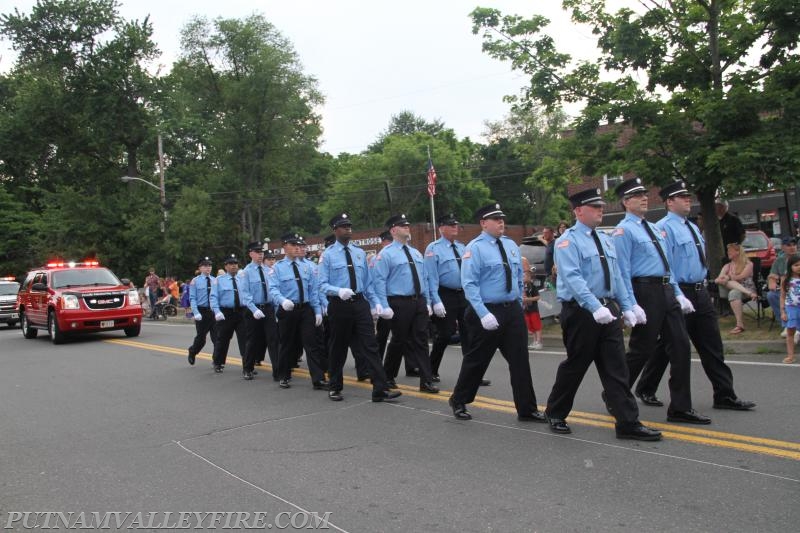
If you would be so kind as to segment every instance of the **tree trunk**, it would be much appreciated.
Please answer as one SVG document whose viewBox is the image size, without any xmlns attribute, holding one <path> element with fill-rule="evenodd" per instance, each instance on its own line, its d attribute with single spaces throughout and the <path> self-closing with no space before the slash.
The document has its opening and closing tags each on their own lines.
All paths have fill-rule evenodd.
<svg viewBox="0 0 800 533">
<path fill-rule="evenodd" d="M 706 242 L 706 253 L 709 272 L 712 278 L 716 277 L 722 266 L 723 252 L 724 252 L 720 226 L 715 209 L 715 191 L 712 189 L 706 189 L 697 193 L 701 208 L 701 212 L 703 217 L 703 231 Z"/>
</svg>

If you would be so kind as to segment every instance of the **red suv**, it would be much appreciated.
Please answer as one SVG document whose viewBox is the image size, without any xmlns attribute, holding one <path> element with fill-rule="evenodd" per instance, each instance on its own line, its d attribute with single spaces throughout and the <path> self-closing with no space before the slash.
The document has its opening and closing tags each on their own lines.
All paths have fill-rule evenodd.
<svg viewBox="0 0 800 533">
<path fill-rule="evenodd" d="M 36 337 L 39 329 L 47 330 L 53 343 L 61 344 L 69 333 L 123 330 L 128 337 L 139 336 L 143 312 L 137 291 L 126 286 L 109 270 L 98 265 L 97 261 L 89 260 L 81 263 L 53 262 L 29 272 L 18 293 L 17 304 L 23 335 L 29 339 Z"/>
<path fill-rule="evenodd" d="M 763 231 L 755 230 L 747 230 L 745 238 L 742 243 L 742 247 L 749 258 L 759 258 L 762 272 L 768 272 L 776 258 L 776 251 L 770 238 Z"/>
</svg>

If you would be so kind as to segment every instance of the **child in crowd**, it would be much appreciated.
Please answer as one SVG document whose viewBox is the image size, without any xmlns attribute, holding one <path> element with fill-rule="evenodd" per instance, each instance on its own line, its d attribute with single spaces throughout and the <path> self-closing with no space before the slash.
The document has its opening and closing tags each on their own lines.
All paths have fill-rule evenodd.
<svg viewBox="0 0 800 533">
<path fill-rule="evenodd" d="M 780 302 L 781 320 L 786 321 L 787 325 L 787 334 L 786 338 L 787 356 L 782 362 L 790 364 L 795 362 L 794 345 L 794 337 L 795 333 L 800 327 L 800 255 L 793 255 L 788 259 L 787 264 L 786 276 L 781 285 L 781 293 Z"/>
<path fill-rule="evenodd" d="M 541 335 L 542 325 L 538 305 L 540 297 L 538 289 L 533 280 L 535 267 L 531 266 L 530 268 L 525 270 L 523 276 L 525 294 L 523 297 L 523 304 L 524 314 L 528 330 L 531 337 L 529 348 L 536 350 L 543 348 Z"/>
</svg>

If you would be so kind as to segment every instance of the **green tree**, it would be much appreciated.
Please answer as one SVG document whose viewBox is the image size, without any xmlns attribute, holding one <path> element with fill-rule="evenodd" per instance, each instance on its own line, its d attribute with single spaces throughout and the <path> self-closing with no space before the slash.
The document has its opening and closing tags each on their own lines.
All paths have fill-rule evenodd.
<svg viewBox="0 0 800 533">
<path fill-rule="evenodd" d="M 800 17 L 795 0 L 676 0 L 666 3 L 647 0 L 638 3 L 636 12 L 628 7 L 609 14 L 602 0 L 562 0 L 562 6 L 569 11 L 575 23 L 588 24 L 598 39 L 599 61 L 573 61 L 569 55 L 558 52 L 552 38 L 543 32 L 549 21 L 543 17 L 504 16 L 495 9 L 479 8 L 472 12 L 473 32 L 483 34 L 483 48 L 489 55 L 508 61 L 531 78 L 523 94 L 523 102 L 541 102 L 548 110 L 563 103 L 582 102 L 586 105 L 576 122 L 575 142 L 583 143 L 577 168 L 592 174 L 634 171 L 651 183 L 663 184 L 677 178 L 686 180 L 696 191 L 705 219 L 714 221 L 713 202 L 718 191 L 724 195 L 784 185 L 794 180 L 792 172 L 800 162 L 800 147 L 796 134 L 800 65 L 796 51 L 800 29 Z M 711 271 L 719 266 L 722 252 L 721 237 L 716 224 L 706 225 Z M 608 135 L 598 137 L 594 134 L 601 123 L 613 124 Z"/>
</svg>

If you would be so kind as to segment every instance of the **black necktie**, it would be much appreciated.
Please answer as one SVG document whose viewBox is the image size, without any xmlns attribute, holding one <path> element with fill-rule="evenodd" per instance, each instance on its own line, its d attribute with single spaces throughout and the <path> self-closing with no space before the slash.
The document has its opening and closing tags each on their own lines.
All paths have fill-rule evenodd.
<svg viewBox="0 0 800 533">
<path fill-rule="evenodd" d="M 263 269 L 260 265 L 257 267 L 260 278 L 262 288 L 262 292 L 264 300 L 264 303 L 267 303 L 268 299 L 267 292 L 267 287 L 264 274 Z"/>
<path fill-rule="evenodd" d="M 686 220 L 686 224 L 694 240 L 699 256 L 701 264 L 705 268 L 707 267 L 706 260 L 702 245 L 697 235 L 692 227 L 691 223 Z"/>
<path fill-rule="evenodd" d="M 296 262 L 292 260 L 292 266 L 296 281 L 298 286 L 299 294 L 299 302 L 301 305 L 304 301 L 304 295 L 303 282 L 300 276 L 300 273 Z"/>
<path fill-rule="evenodd" d="M 497 242 L 502 259 L 505 272 L 506 284 L 506 292 L 511 292 L 512 282 L 512 274 L 507 255 L 503 245 L 501 239 L 497 239 L 496 243 Z"/>
<path fill-rule="evenodd" d="M 670 272 L 670 268 L 664 252 L 654 233 L 650 227 L 649 223 L 645 220 L 643 220 L 642 223 L 651 240 L 653 244 L 656 248 L 661 259 L 665 270 L 665 275 L 669 276 Z"/>
<path fill-rule="evenodd" d="M 205 275 L 207 285 L 206 290 L 207 288 L 207 305 L 211 306 L 210 305 L 210 298 L 211 288 L 210 277 L 206 276 Z"/>
<path fill-rule="evenodd" d="M 235 276 L 231 275 L 232 284 L 233 288 L 234 296 L 234 309 L 238 310 L 240 307 L 240 303 L 239 292 L 235 277 Z"/>
<path fill-rule="evenodd" d="M 591 233 L 599 253 L 601 263 L 604 275 L 605 289 L 610 292 L 611 288 L 610 276 L 610 272 L 606 256 L 598 235 L 593 229 Z"/>
<path fill-rule="evenodd" d="M 462 264 L 462 260 L 457 250 L 456 244 L 452 242 L 451 246 L 453 250 L 454 255 L 457 261 L 459 269 L 461 268 Z"/>
<path fill-rule="evenodd" d="M 415 295 L 419 296 L 421 293 L 421 286 L 420 281 L 415 263 L 406 245 L 403 245 L 402 248 L 408 260 L 411 270 L 413 283 L 414 287 Z"/>
<path fill-rule="evenodd" d="M 354 292 L 357 291 L 357 282 L 352 257 L 348 247 L 344 245 L 344 251 L 346 259 L 349 279 L 350 283 L 350 287 Z"/>
</svg>

